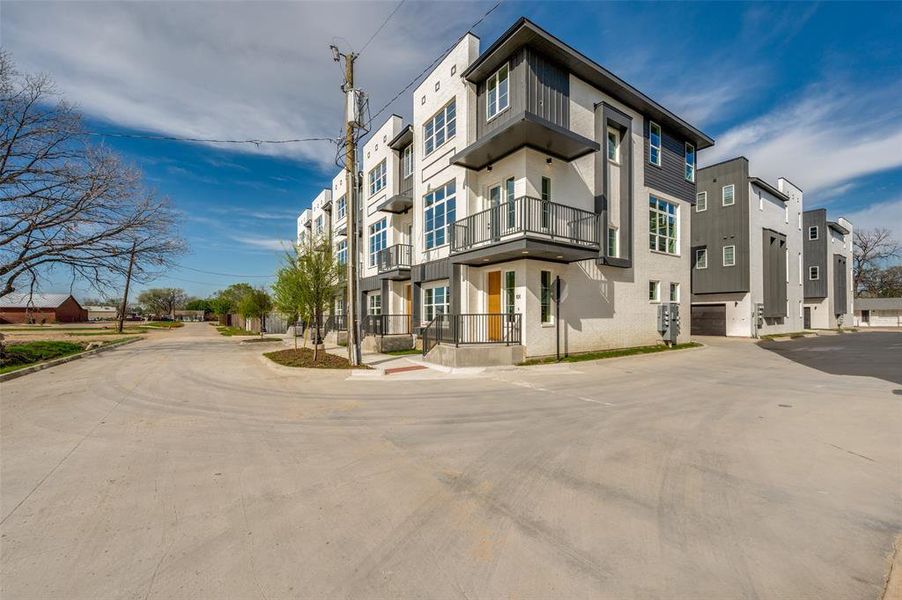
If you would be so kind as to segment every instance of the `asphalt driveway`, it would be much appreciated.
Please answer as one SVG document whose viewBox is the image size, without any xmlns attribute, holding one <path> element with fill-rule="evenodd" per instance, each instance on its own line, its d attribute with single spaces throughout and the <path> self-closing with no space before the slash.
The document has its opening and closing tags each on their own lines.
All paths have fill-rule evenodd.
<svg viewBox="0 0 902 600">
<path fill-rule="evenodd" d="M 834 375 L 799 364 L 745 341 L 717 340 L 708 348 L 574 365 L 495 371 L 477 378 L 436 381 L 346 379 L 335 373 L 286 372 L 263 363 L 260 345 L 242 346 L 201 324 L 2 384 L 0 439 L 0 597 L 21 599 L 176 598 L 659 598 L 879 598 L 894 537 L 902 530 L 902 404 L 893 384 L 877 378 Z"/>
</svg>

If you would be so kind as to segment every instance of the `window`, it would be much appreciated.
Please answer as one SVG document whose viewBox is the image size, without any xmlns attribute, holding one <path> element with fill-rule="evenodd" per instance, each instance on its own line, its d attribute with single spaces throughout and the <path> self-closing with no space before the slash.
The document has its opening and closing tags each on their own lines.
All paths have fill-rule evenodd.
<svg viewBox="0 0 902 600">
<path fill-rule="evenodd" d="M 722 191 L 722 206 L 728 206 L 733 205 L 735 202 L 734 194 L 735 190 L 735 186 L 732 184 L 723 186 Z"/>
<path fill-rule="evenodd" d="M 504 273 L 504 312 L 507 314 L 511 314 L 515 313 L 515 302 L 516 280 L 516 275 L 514 271 L 508 271 Z"/>
<path fill-rule="evenodd" d="M 402 174 L 404 178 L 411 176 L 413 172 L 413 149 L 412 145 L 408 145 L 408 146 L 404 148 L 402 155 Z"/>
<path fill-rule="evenodd" d="M 817 266 L 812 266 L 810 267 L 809 268 L 809 279 L 812 280 L 819 280 L 819 267 Z"/>
<path fill-rule="evenodd" d="M 649 127 L 649 162 L 654 165 L 661 166 L 661 142 L 662 136 L 660 126 L 653 122 L 650 122 Z"/>
<path fill-rule="evenodd" d="M 660 302 L 660 281 L 650 280 L 648 288 L 648 298 L 650 302 Z"/>
<path fill-rule="evenodd" d="M 369 312 L 370 315 L 382 315 L 382 299 L 381 294 L 371 294 L 368 296 Z"/>
<path fill-rule="evenodd" d="M 607 243 L 608 257 L 619 257 L 619 232 L 618 228 L 609 226 L 608 231 Z"/>
<path fill-rule="evenodd" d="M 424 135 L 425 151 L 424 156 L 431 154 L 434 150 L 442 145 L 449 139 L 454 138 L 456 131 L 456 123 L 455 100 L 453 100 L 443 108 L 424 125 Z"/>
<path fill-rule="evenodd" d="M 542 177 L 541 182 L 541 198 L 542 202 L 541 209 L 541 227 L 546 230 L 550 225 L 550 203 L 552 198 L 551 179 L 547 177 Z"/>
<path fill-rule="evenodd" d="M 437 315 L 446 314 L 448 311 L 448 287 L 444 287 L 426 288 L 424 298 L 424 313 L 426 321 L 432 321 Z"/>
<path fill-rule="evenodd" d="M 380 163 L 369 172 L 369 191 L 371 196 L 383 189 L 386 185 L 386 162 L 384 158 Z"/>
<path fill-rule="evenodd" d="M 337 263 L 342 265 L 346 264 L 347 260 L 347 240 L 342 240 L 336 244 L 336 250 L 335 255 Z"/>
<path fill-rule="evenodd" d="M 446 184 L 437 188 L 424 196 L 425 243 L 427 249 L 441 246 L 449 242 L 449 230 L 455 220 L 456 208 L 456 185 L 454 179 Z"/>
<path fill-rule="evenodd" d="M 808 239 L 811 240 L 817 240 L 819 237 L 819 228 L 816 226 L 811 226 L 808 230 Z"/>
<path fill-rule="evenodd" d="M 617 129 L 609 127 L 607 130 L 607 156 L 609 161 L 620 164 L 620 133 Z"/>
<path fill-rule="evenodd" d="M 735 245 L 730 245 L 728 246 L 724 246 L 722 250 L 722 265 L 725 267 L 730 267 L 735 266 Z"/>
<path fill-rule="evenodd" d="M 504 65 L 487 80 L 486 89 L 486 119 L 490 120 L 509 107 L 509 69 L 508 65 Z"/>
<path fill-rule="evenodd" d="M 804 273 L 803 264 L 803 257 L 801 251 L 798 254 L 798 273 L 799 285 L 803 285 L 803 271 Z"/>
<path fill-rule="evenodd" d="M 695 253 L 695 269 L 707 269 L 707 249 L 697 249 Z"/>
<path fill-rule="evenodd" d="M 703 212 L 707 210 L 707 192 L 699 192 L 697 195 L 696 212 Z"/>
<path fill-rule="evenodd" d="M 695 182 L 696 154 L 695 148 L 691 143 L 686 143 L 684 150 L 684 176 L 687 181 Z"/>
<path fill-rule="evenodd" d="M 336 220 L 342 220 L 346 215 L 346 196 L 341 196 L 336 203 Z"/>
<path fill-rule="evenodd" d="M 541 313 L 541 323 L 546 324 L 553 322 L 552 307 L 552 290 L 553 282 L 551 272 L 542 270 L 541 273 L 541 293 L 540 297 Z"/>
<path fill-rule="evenodd" d="M 371 267 L 376 264 L 377 257 L 379 252 L 386 248 L 386 218 L 383 218 L 369 226 L 369 266 Z"/>
<path fill-rule="evenodd" d="M 679 303 L 680 299 L 680 287 L 679 283 L 671 282 L 670 287 L 669 301 L 673 303 Z"/>
<path fill-rule="evenodd" d="M 650 250 L 676 255 L 678 254 L 678 229 L 677 208 L 674 204 L 650 195 L 649 207 L 649 246 Z"/>
<path fill-rule="evenodd" d="M 324 223 L 322 214 L 318 216 L 315 222 L 315 231 L 317 235 L 321 235 L 323 232 L 323 223 Z"/>
</svg>

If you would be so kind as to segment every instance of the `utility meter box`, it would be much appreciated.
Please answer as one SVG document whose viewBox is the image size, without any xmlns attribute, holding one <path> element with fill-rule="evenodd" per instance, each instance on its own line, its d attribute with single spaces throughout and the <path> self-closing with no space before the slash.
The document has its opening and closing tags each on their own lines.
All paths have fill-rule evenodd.
<svg viewBox="0 0 902 600">
<path fill-rule="evenodd" d="M 658 306 L 657 321 L 657 330 L 665 341 L 669 343 L 676 343 L 680 330 L 680 325 L 679 304 L 673 303 L 665 303 Z"/>
</svg>

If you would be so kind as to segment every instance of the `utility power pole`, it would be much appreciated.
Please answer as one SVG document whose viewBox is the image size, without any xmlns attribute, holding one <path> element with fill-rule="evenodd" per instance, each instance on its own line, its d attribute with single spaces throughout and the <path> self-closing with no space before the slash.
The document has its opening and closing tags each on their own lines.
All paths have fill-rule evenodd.
<svg viewBox="0 0 902 600">
<path fill-rule="evenodd" d="M 345 151 L 347 242 L 347 299 L 346 303 L 349 362 L 354 367 L 362 362 L 359 338 L 359 321 L 357 301 L 358 284 L 357 279 L 357 169 L 356 165 L 357 145 L 355 129 L 360 127 L 359 105 L 357 98 L 357 92 L 354 87 L 354 63 L 358 55 L 354 52 L 342 53 L 334 46 L 330 46 L 334 61 L 339 62 L 343 57 L 345 64 L 345 80 L 341 88 L 345 93 Z"/>
<path fill-rule="evenodd" d="M 125 315 L 127 308 L 129 290 L 136 253 L 136 242 L 133 241 L 130 256 L 129 266 L 127 270 L 127 274 L 123 296 L 119 312 L 117 330 L 119 334 L 123 333 L 123 330 Z"/>
</svg>

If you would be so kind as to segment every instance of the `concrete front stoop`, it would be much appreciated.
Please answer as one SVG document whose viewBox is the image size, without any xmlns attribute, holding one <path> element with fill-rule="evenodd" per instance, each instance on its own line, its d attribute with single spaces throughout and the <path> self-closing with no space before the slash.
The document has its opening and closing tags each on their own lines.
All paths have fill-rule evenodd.
<svg viewBox="0 0 902 600">
<path fill-rule="evenodd" d="M 510 366 L 522 363 L 525 359 L 525 347 L 521 345 L 502 345 L 498 344 L 470 345 L 457 346 L 438 344 L 430 350 L 425 357 L 426 361 L 447 367 L 454 368 L 504 366 Z"/>
<path fill-rule="evenodd" d="M 377 336 L 367 335 L 362 341 L 361 349 L 363 353 L 380 353 L 412 349 L 414 346 L 414 339 L 412 335 L 408 334 L 402 334 L 400 335 L 393 335 Z"/>
</svg>

